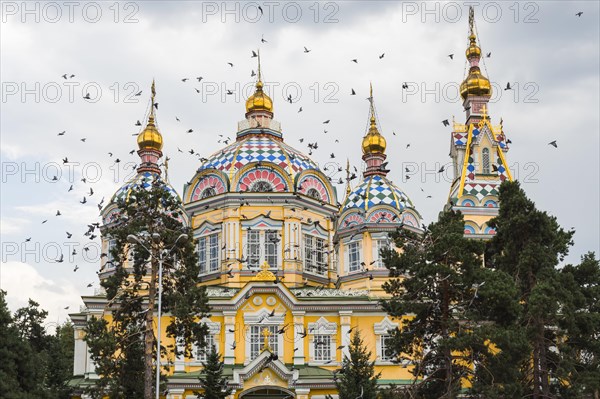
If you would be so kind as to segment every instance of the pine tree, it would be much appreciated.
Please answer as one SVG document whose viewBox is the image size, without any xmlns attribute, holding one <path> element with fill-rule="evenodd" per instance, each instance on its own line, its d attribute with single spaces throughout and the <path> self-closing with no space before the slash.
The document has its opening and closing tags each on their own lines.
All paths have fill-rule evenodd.
<svg viewBox="0 0 600 399">
<path fill-rule="evenodd" d="M 573 293 L 565 287 L 563 277 L 557 267 L 568 252 L 573 233 L 565 231 L 557 223 L 556 218 L 536 209 L 535 204 L 526 197 L 518 182 L 504 182 L 499 189 L 500 210 L 498 216 L 490 221 L 489 226 L 496 228 L 496 236 L 488 243 L 487 254 L 488 266 L 509 274 L 517 286 L 520 300 L 523 306 L 523 311 L 520 317 L 519 324 L 531 349 L 531 357 L 523 364 L 520 380 L 526 394 L 535 399 L 551 397 L 551 380 L 555 378 L 561 355 L 555 352 L 561 341 L 569 333 L 560 328 L 561 312 L 563 305 L 571 302 Z"/>
<path fill-rule="evenodd" d="M 567 332 L 565 337 L 559 341 L 558 351 L 561 355 L 561 360 L 558 372 L 559 377 L 556 381 L 556 391 L 559 397 L 566 398 L 579 398 L 588 397 L 596 399 L 600 399 L 600 263 L 593 253 L 588 253 L 583 256 L 579 265 L 567 265 L 561 270 L 567 290 L 573 293 L 571 302 L 565 305 L 561 312 L 562 317 L 559 323 L 562 329 Z"/>
<path fill-rule="evenodd" d="M 375 374 L 374 361 L 370 361 L 371 354 L 365 346 L 358 331 L 354 331 L 348 349 L 350 356 L 343 359 L 342 367 L 334 375 L 334 379 L 339 396 L 339 399 L 377 399 L 377 382 L 381 373 Z"/>
<path fill-rule="evenodd" d="M 88 322 L 86 339 L 100 379 L 92 394 L 98 396 L 107 395 L 111 398 L 130 397 L 153 398 L 156 351 L 156 340 L 153 327 L 157 304 L 159 263 L 162 258 L 163 279 L 162 290 L 162 312 L 173 316 L 166 328 L 167 336 L 176 338 L 183 343 L 184 351 L 189 356 L 193 345 L 203 345 L 208 328 L 197 320 L 207 316 L 209 310 L 205 287 L 196 286 L 199 266 L 191 229 L 183 224 L 183 208 L 180 200 L 170 194 L 165 182 L 157 178 L 148 187 L 134 186 L 125 198 L 116 202 L 119 211 L 113 222 L 102 233 L 115 240 L 116 244 L 111 253 L 115 272 L 100 283 L 105 289 L 112 317 L 111 322 L 93 318 Z M 161 355 L 172 359 L 179 354 L 178 345 L 161 346 Z M 128 235 L 140 237 L 144 245 L 133 245 L 128 242 Z M 188 240 L 180 240 L 182 234 L 187 234 Z M 144 374 L 144 379 L 140 382 L 139 374 Z"/>
<path fill-rule="evenodd" d="M 221 356 L 213 345 L 207 353 L 206 361 L 203 362 L 203 368 L 201 376 L 199 378 L 203 390 L 201 393 L 197 393 L 197 397 L 201 399 L 224 399 L 232 393 L 233 389 L 229 387 L 227 378 L 223 376 L 223 363 L 221 360 Z"/>
<path fill-rule="evenodd" d="M 511 278 L 503 272 L 485 269 L 482 264 L 483 242 L 464 237 L 464 221 L 461 213 L 450 210 L 440 214 L 438 221 L 432 224 L 420 235 L 403 230 L 392 235 L 399 253 L 394 250 L 383 251 L 381 255 L 392 278 L 382 286 L 391 297 L 381 302 L 383 308 L 393 317 L 401 321 L 400 327 L 393 332 L 393 346 L 397 362 L 409 362 L 414 382 L 404 390 L 404 397 L 419 398 L 455 398 L 463 387 L 466 380 L 482 377 L 482 384 L 490 394 L 504 389 L 496 383 L 510 378 L 516 352 L 507 351 L 500 339 L 508 337 L 507 332 L 516 321 L 519 313 L 517 293 Z M 502 376 L 493 376 L 486 384 L 480 372 L 491 362 L 504 367 L 497 367 L 508 375 Z M 490 344 L 490 336 L 496 340 L 494 349 Z"/>
</svg>

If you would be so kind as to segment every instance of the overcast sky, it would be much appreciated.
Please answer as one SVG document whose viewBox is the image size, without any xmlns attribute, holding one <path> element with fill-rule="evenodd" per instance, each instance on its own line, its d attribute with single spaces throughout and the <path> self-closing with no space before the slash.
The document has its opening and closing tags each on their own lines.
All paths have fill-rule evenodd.
<svg viewBox="0 0 600 399">
<path fill-rule="evenodd" d="M 323 167 L 332 162 L 362 167 L 360 143 L 368 121 L 368 86 L 372 81 L 379 124 L 388 142 L 389 177 L 407 193 L 428 224 L 436 219 L 447 198 L 451 176 L 434 172 L 449 161 L 450 129 L 441 123 L 445 118 L 465 122 L 457 89 L 465 75 L 469 9 L 465 2 L 254 2 L 145 1 L 121 3 L 105 2 L 27 2 L 3 2 L 0 28 L 2 97 L 1 106 L 1 153 L 2 159 L 0 284 L 13 310 L 32 297 L 50 312 L 49 322 L 63 321 L 82 304 L 79 296 L 92 294 L 97 286 L 98 252 L 84 259 L 82 247 L 96 242 L 83 237 L 87 223 L 99 221 L 97 204 L 104 197 L 106 203 L 117 188 L 132 175 L 131 166 L 139 161 L 134 135 L 148 113 L 151 80 L 156 79 L 159 127 L 165 140 L 164 153 L 171 158 L 168 177 L 179 193 L 201 163 L 196 155 L 189 154 L 190 148 L 205 157 L 222 148 L 219 135 L 235 137 L 237 122 L 244 118 L 244 100 L 252 91 L 251 71 L 257 67 L 250 51 L 260 49 L 265 84 L 274 101 L 275 119 L 281 122 L 285 141 L 307 154 L 306 143 L 318 141 L 319 147 L 311 157 Z M 556 216 L 563 227 L 577 230 L 567 262 L 577 262 L 585 251 L 599 251 L 599 2 L 480 2 L 475 9 L 475 18 L 483 53 L 491 53 L 483 69 L 496 88 L 489 110 L 494 125 L 503 117 L 504 131 L 513 143 L 507 157 L 514 174 L 538 207 Z M 508 81 L 515 90 L 502 90 Z M 414 170 L 406 180 L 405 167 Z M 556 139 L 558 149 L 547 144 Z M 64 263 L 54 261 L 64 253 Z M 85 194 L 89 202 L 79 204 Z M 284 101 L 292 94 L 293 104 Z"/>
</svg>

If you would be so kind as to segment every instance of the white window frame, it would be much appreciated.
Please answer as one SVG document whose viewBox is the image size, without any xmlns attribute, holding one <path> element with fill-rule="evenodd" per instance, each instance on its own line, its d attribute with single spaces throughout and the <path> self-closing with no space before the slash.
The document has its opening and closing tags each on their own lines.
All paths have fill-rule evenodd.
<svg viewBox="0 0 600 399">
<path fill-rule="evenodd" d="M 258 269 L 265 261 L 269 263 L 269 267 L 273 269 L 279 268 L 281 260 L 281 230 L 277 229 L 254 229 L 250 230 L 246 230 L 244 237 L 245 241 L 245 255 L 247 259 L 248 268 Z M 258 254 L 255 254 L 251 249 L 250 245 L 258 247 Z M 272 242 L 268 237 L 272 235 L 278 238 L 277 242 Z M 253 238 L 258 235 L 258 242 Z M 252 242 L 249 240 L 252 236 Z"/>
<path fill-rule="evenodd" d="M 215 340 L 215 335 L 209 333 L 205 338 L 206 342 L 206 346 L 202 348 L 196 344 L 193 352 L 195 361 L 201 363 L 206 362 L 208 355 L 214 346 L 216 351 L 219 351 L 218 347 L 218 343 L 216 339 Z"/>
<path fill-rule="evenodd" d="M 331 341 L 332 343 L 331 335 L 321 334 L 315 334 L 313 339 L 314 362 L 326 362 L 332 360 L 332 352 Z"/>
<path fill-rule="evenodd" d="M 267 328 L 270 332 L 269 341 L 269 345 L 273 353 L 278 354 L 280 346 L 278 338 L 280 334 L 277 333 L 280 327 L 274 324 L 255 324 L 249 326 L 248 334 L 249 340 L 247 343 L 250 348 L 249 352 L 249 360 L 252 361 L 261 354 L 264 348 L 264 338 L 262 334 L 263 329 Z"/>
<path fill-rule="evenodd" d="M 379 354 L 378 358 L 380 362 L 385 363 L 392 363 L 392 360 L 394 360 L 394 356 L 390 356 L 388 352 L 386 355 L 387 346 L 391 343 L 392 335 L 388 334 L 383 334 L 378 336 Z"/>
<path fill-rule="evenodd" d="M 213 273 L 219 270 L 220 260 L 220 247 L 219 232 L 214 232 L 212 233 L 203 235 L 197 238 L 198 239 L 197 250 L 199 258 L 200 273 L 201 275 Z M 204 257 L 201 252 L 201 247 L 203 247 Z"/>
<path fill-rule="evenodd" d="M 112 254 L 112 250 L 116 245 L 116 239 L 112 238 L 108 238 L 106 241 L 106 249 L 107 247 L 106 253 L 107 255 L 105 259 L 104 268 L 108 270 L 109 269 L 114 269 L 115 267 L 114 262 L 115 260 Z"/>
<path fill-rule="evenodd" d="M 325 364 L 330 365 L 338 365 L 337 358 L 337 333 L 338 325 L 334 322 L 330 322 L 322 316 L 320 319 L 313 323 L 308 323 L 309 341 L 309 360 L 308 365 L 321 365 Z M 328 358 L 317 356 L 317 344 L 319 337 L 323 337 L 328 335 L 329 339 L 329 346 L 328 350 L 329 354 Z"/>
<path fill-rule="evenodd" d="M 328 251 L 328 247 L 326 238 L 306 233 L 303 236 L 303 249 L 304 271 L 323 276 L 327 276 L 328 266 L 328 261 L 327 257 Z M 321 272 L 319 272 L 319 267 L 321 267 Z"/>
<path fill-rule="evenodd" d="M 361 251 L 362 241 L 356 240 L 358 241 L 351 241 L 345 244 L 346 260 L 347 267 L 346 267 L 348 274 L 357 273 L 361 271 Z M 353 270 L 352 252 L 353 254 L 352 248 L 356 246 L 356 256 L 355 267 Z"/>
<path fill-rule="evenodd" d="M 257 326 L 259 333 L 266 327 L 271 329 L 271 332 L 275 331 L 275 334 L 271 334 L 269 340 L 271 348 L 274 349 L 273 344 L 274 340 L 276 342 L 275 349 L 277 349 L 276 353 L 279 357 L 283 357 L 284 339 L 284 334 L 277 334 L 277 332 L 284 324 L 284 309 L 275 308 L 276 314 L 269 318 L 270 311 L 264 308 L 254 313 L 244 312 L 244 325 L 248 327 L 245 332 L 245 357 L 244 364 L 246 365 L 251 362 L 254 358 L 252 358 L 253 351 L 252 350 L 252 326 Z M 260 338 L 258 344 L 259 351 L 258 354 L 259 356 L 264 345 L 264 337 L 259 335 Z"/>
<path fill-rule="evenodd" d="M 378 365 L 380 364 L 387 365 L 393 364 L 394 357 L 388 357 L 384 355 L 384 343 L 388 338 L 386 337 L 391 337 L 390 330 L 398 329 L 398 323 L 392 322 L 386 315 L 380 323 L 374 323 L 373 327 L 377 342 L 376 347 L 376 355 L 377 355 L 375 364 Z"/>
<path fill-rule="evenodd" d="M 392 249 L 392 241 L 387 234 L 380 236 L 374 236 L 373 239 L 375 241 L 375 245 L 373 247 L 373 259 L 375 262 L 372 268 L 381 270 L 386 268 L 380 254 L 380 250 L 384 248 Z"/>
</svg>

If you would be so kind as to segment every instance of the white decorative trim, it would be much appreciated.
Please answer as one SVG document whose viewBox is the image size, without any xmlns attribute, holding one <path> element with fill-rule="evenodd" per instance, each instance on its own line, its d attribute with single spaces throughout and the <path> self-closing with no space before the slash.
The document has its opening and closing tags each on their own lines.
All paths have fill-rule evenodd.
<svg viewBox="0 0 600 399">
<path fill-rule="evenodd" d="M 208 287 L 207 286 L 206 291 L 208 297 L 232 297 L 237 293 L 236 289 L 227 288 L 223 287 Z"/>
<path fill-rule="evenodd" d="M 332 289 L 310 288 L 300 288 L 298 289 L 289 289 L 296 297 L 307 297 L 311 296 L 318 297 L 350 297 L 365 296 L 369 296 L 369 290 L 343 289 Z"/>
<path fill-rule="evenodd" d="M 373 328 L 374 326 L 374 331 L 376 335 L 387 335 L 389 334 L 389 330 L 396 329 L 399 327 L 398 323 L 393 322 L 386 316 L 382 321 L 378 323 L 374 323 Z"/>
<path fill-rule="evenodd" d="M 322 316 L 320 319 L 313 323 L 308 323 L 308 331 L 310 335 L 332 335 L 337 333 L 337 323 L 330 322 Z"/>
<path fill-rule="evenodd" d="M 269 317 L 270 312 L 265 308 L 260 309 L 258 312 L 252 313 L 245 313 L 243 317 L 244 317 L 244 324 L 248 326 L 252 324 L 278 325 L 284 324 L 285 315 L 280 310 L 286 311 L 283 307 L 276 308 L 275 316 Z M 280 314 L 277 314 L 278 309 Z"/>
</svg>

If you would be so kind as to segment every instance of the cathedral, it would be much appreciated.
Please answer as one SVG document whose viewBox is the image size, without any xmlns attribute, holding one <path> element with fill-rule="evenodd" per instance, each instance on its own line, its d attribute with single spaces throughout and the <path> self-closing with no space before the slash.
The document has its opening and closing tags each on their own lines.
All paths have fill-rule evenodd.
<svg viewBox="0 0 600 399">
<path fill-rule="evenodd" d="M 275 114 L 273 101 L 264 90 L 259 66 L 255 91 L 246 101 L 244 118 L 238 123 L 235 141 L 206 158 L 181 191 L 170 186 L 169 195 L 180 196 L 186 212 L 185 223 L 193 228 L 200 264 L 199 284 L 207 287 L 212 316 L 197 322 L 206 324 L 210 332 L 207 342 L 221 353 L 233 399 L 263 398 L 338 399 L 333 377 L 348 352 L 351 331 L 359 330 L 380 375 L 379 386 L 408 384 L 411 380 L 410 363 L 396 363 L 388 347 L 389 330 L 399 327 L 400 320 L 389 317 L 379 306 L 379 300 L 386 296 L 381 286 L 388 278 L 388 271 L 379 256 L 381 249 L 393 247 L 388 233 L 401 229 L 422 233 L 422 218 L 407 193 L 388 178 L 385 136 L 379 127 L 372 89 L 368 128 L 358 145 L 362 146 L 364 172 L 355 185 L 348 184 L 344 193 L 339 193 L 314 161 L 288 144 Z M 459 88 L 467 118 L 463 124 L 454 122 L 450 134 L 450 154 L 453 164 L 453 178 L 446 206 L 461 211 L 465 217 L 464 235 L 485 240 L 495 233 L 486 223 L 498 213 L 498 186 L 506 179 L 512 179 L 506 160 L 509 141 L 505 139 L 501 125 L 491 125 L 488 107 L 492 86 L 479 67 L 481 52 L 471 19 L 466 56 L 469 66 L 468 74 Z M 108 226 L 117 209 L 114 201 L 127 195 L 133 186 L 148 185 L 160 177 L 163 141 L 152 107 L 147 124 L 137 139 L 141 161 L 137 175 L 114 194 L 113 199 L 101 212 L 103 224 Z M 83 296 L 84 311 L 70 315 L 75 327 L 74 398 L 86 398 L 83 389 L 98 378 L 84 342 L 86 320 L 95 315 L 101 317 L 107 305 L 106 296 Z M 191 399 L 200 388 L 198 377 L 207 352 L 197 349 L 191 357 L 175 358 L 167 378 L 166 399 Z M 98 276 L 102 280 L 115 272 L 108 259 L 104 258 Z M 102 236 L 102 252 L 109 253 L 114 241 Z M 162 342 L 174 345 L 173 338 L 168 338 L 163 323 Z M 276 333 L 285 325 L 290 326 L 284 334 Z M 277 360 L 268 359 L 271 353 L 277 355 Z"/>
</svg>

